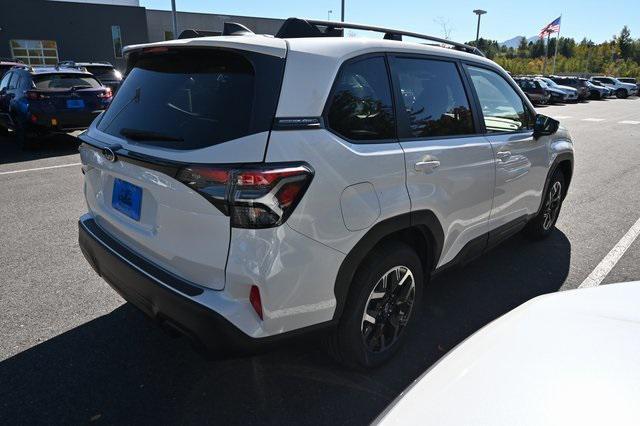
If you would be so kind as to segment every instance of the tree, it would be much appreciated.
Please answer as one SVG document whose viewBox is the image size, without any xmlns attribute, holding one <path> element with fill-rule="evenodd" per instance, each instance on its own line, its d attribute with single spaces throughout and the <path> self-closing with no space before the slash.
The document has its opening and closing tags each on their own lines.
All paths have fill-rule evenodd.
<svg viewBox="0 0 640 426">
<path fill-rule="evenodd" d="M 590 74 L 601 74 L 640 78 L 640 39 L 632 39 L 628 28 L 624 27 L 619 35 L 615 35 L 610 40 L 600 43 L 595 43 L 591 40 L 584 38 L 578 42 L 571 38 L 563 37 L 551 41 L 549 48 L 549 56 L 553 56 L 555 43 L 558 42 L 558 54 L 556 62 L 556 72 L 561 73 Z M 487 57 L 495 61 L 514 75 L 531 74 L 541 73 L 545 49 L 543 40 L 539 39 L 534 42 L 527 43 L 527 39 L 521 39 L 517 49 L 508 48 L 499 45 L 497 41 L 480 38 L 477 46 L 485 53 Z M 475 45 L 474 41 L 467 44 Z"/>
<path fill-rule="evenodd" d="M 443 38 L 447 40 L 449 40 L 453 29 L 450 24 L 449 20 L 442 17 L 438 17 L 432 21 L 440 26 L 443 34 Z"/>
<path fill-rule="evenodd" d="M 530 44 L 530 57 L 535 58 L 539 58 L 544 56 L 545 51 L 545 47 L 544 40 L 542 39 L 538 39 L 533 43 L 532 47 Z"/>
<path fill-rule="evenodd" d="M 632 56 L 633 50 L 633 42 L 629 28 L 625 25 L 621 31 L 620 34 L 617 38 L 617 46 L 623 59 L 626 59 Z"/>
<path fill-rule="evenodd" d="M 517 53 L 518 57 L 522 58 L 526 58 L 528 56 L 529 46 L 527 41 L 527 37 L 521 36 L 519 44 L 517 49 Z"/>
</svg>

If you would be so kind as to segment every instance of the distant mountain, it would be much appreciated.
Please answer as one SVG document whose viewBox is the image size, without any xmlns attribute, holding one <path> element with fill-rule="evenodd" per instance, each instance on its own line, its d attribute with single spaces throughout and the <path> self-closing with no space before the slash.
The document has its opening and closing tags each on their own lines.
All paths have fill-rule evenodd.
<svg viewBox="0 0 640 426">
<path fill-rule="evenodd" d="M 517 36 L 513 38 L 499 43 L 500 46 L 505 46 L 508 48 L 513 47 L 511 48 L 517 49 L 523 36 Z M 531 42 L 535 42 L 538 38 L 538 36 L 535 36 L 527 38 L 527 43 Z"/>
</svg>

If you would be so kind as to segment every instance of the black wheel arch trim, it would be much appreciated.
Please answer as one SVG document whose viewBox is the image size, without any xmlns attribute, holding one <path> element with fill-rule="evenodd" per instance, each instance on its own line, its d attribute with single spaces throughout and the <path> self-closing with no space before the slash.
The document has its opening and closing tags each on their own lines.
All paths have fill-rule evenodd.
<svg viewBox="0 0 640 426">
<path fill-rule="evenodd" d="M 401 231 L 415 228 L 417 232 L 421 232 L 429 247 L 428 260 L 431 267 L 437 264 L 441 254 L 444 241 L 444 232 L 440 223 L 435 214 L 429 210 L 420 210 L 402 214 L 380 221 L 370 228 L 367 232 L 350 251 L 340 265 L 336 279 L 334 289 L 336 301 L 336 308 L 334 312 L 333 320 L 338 320 L 342 315 L 349 293 L 350 287 L 356 272 L 364 259 L 375 246 L 386 238 Z M 423 271 L 428 277 L 429 271 Z"/>
<path fill-rule="evenodd" d="M 543 207 L 544 201 L 544 197 L 547 192 L 551 179 L 561 163 L 566 162 L 570 163 L 571 171 L 570 169 L 571 175 L 566 183 L 563 195 L 563 200 L 565 196 L 566 196 L 573 173 L 574 163 L 574 157 L 573 153 L 568 152 L 564 152 L 558 154 L 554 160 L 550 168 L 546 178 L 539 207 L 536 215 L 539 214 Z"/>
</svg>

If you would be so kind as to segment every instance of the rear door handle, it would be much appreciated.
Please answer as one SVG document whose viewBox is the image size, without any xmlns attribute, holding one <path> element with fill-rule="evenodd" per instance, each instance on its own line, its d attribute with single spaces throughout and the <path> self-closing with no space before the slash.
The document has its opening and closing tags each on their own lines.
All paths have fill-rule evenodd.
<svg viewBox="0 0 640 426">
<path fill-rule="evenodd" d="M 496 154 L 498 160 L 504 162 L 510 158 L 511 156 L 511 152 L 509 151 L 501 151 Z"/>
<path fill-rule="evenodd" d="M 431 171 L 439 167 L 440 165 L 440 160 L 430 159 L 428 160 L 422 161 L 415 163 L 414 167 L 416 171 L 421 172 Z"/>
</svg>

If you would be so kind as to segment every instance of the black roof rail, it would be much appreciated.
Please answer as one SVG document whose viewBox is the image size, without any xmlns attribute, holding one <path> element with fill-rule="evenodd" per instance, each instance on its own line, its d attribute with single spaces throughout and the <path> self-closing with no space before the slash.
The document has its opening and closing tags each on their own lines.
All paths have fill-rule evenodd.
<svg viewBox="0 0 640 426">
<path fill-rule="evenodd" d="M 20 69 L 29 70 L 29 71 L 33 69 L 32 66 L 23 63 L 19 65 L 14 65 L 9 69 L 12 70 L 16 70 Z"/>
<path fill-rule="evenodd" d="M 403 36 L 411 37 L 430 41 L 451 46 L 457 50 L 463 51 L 485 57 L 484 53 L 479 49 L 473 46 L 424 34 L 395 29 L 343 22 L 301 19 L 299 18 L 288 18 L 282 25 L 275 37 L 280 38 L 324 37 L 342 37 L 345 29 L 353 29 L 370 31 L 384 33 L 384 39 L 401 41 Z"/>
</svg>

